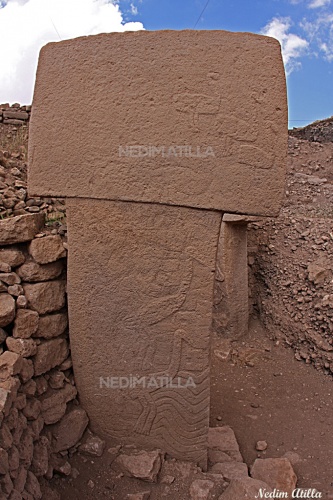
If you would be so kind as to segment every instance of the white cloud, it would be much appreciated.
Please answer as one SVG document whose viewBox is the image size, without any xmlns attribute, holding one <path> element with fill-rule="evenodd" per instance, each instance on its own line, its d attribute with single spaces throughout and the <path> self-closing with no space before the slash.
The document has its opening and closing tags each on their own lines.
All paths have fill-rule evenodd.
<svg viewBox="0 0 333 500">
<path fill-rule="evenodd" d="M 309 8 L 314 8 L 312 9 L 323 7 L 329 5 L 331 2 L 331 0 L 312 0 L 309 5 Z"/>
<path fill-rule="evenodd" d="M 307 35 L 309 37 L 311 46 L 313 53 L 318 57 L 321 53 L 328 62 L 333 62 L 333 14 L 328 15 L 323 15 L 317 16 L 316 20 L 310 21 L 304 18 L 300 25 Z"/>
<path fill-rule="evenodd" d="M 132 2 L 130 6 L 131 8 L 131 14 L 133 15 L 137 15 L 138 13 L 138 9 Z"/>
<path fill-rule="evenodd" d="M 63 40 L 80 36 L 108 32 L 134 31 L 143 29 L 142 24 L 137 22 L 124 23 L 122 14 L 117 4 L 107 0 L 9 0 L 0 10 L 0 59 L 1 63 L 0 84 L 0 102 L 19 102 L 23 104 L 31 103 L 35 75 L 39 51 L 47 42 Z"/>
<path fill-rule="evenodd" d="M 278 39 L 281 45 L 283 58 L 287 74 L 289 74 L 300 65 L 299 59 L 305 52 L 308 47 L 308 41 L 293 33 L 289 32 L 291 25 L 291 20 L 288 18 L 273 18 L 263 29 L 260 33 Z"/>
</svg>

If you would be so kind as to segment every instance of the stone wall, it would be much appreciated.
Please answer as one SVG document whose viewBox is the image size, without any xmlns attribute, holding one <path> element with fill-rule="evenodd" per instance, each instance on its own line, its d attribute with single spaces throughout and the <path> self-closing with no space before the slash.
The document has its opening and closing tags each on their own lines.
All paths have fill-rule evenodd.
<svg viewBox="0 0 333 500">
<path fill-rule="evenodd" d="M 54 470 L 63 472 L 70 467 L 66 462 L 67 450 L 75 446 L 81 437 L 88 423 L 88 417 L 76 400 L 77 392 L 74 381 L 69 347 L 66 296 L 66 244 L 60 235 L 48 234 L 44 227 L 44 214 L 29 214 L 0 220 L 0 339 L 1 343 L 0 368 L 0 498 L 42 499 L 39 479 L 51 478 Z"/>
<path fill-rule="evenodd" d="M 21 106 L 18 102 L 10 106 L 9 103 L 0 104 L 0 121 L 6 124 L 15 125 L 24 125 L 29 121 L 31 109 L 31 105 Z"/>
</svg>

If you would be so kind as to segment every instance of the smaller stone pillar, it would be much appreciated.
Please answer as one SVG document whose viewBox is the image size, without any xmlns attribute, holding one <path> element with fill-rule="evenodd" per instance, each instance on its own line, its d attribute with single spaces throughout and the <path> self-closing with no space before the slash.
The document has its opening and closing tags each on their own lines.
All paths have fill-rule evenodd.
<svg viewBox="0 0 333 500">
<path fill-rule="evenodd" d="M 218 334 L 231 339 L 236 339 L 246 334 L 248 330 L 248 277 L 247 254 L 247 224 L 255 218 L 247 216 L 230 214 L 224 214 L 221 227 L 217 257 L 216 276 L 214 296 L 214 329 Z"/>
</svg>

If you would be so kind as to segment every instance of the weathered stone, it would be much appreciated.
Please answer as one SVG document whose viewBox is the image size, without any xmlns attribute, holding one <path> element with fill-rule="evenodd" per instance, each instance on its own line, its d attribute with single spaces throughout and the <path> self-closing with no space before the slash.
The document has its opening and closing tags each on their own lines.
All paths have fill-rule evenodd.
<svg viewBox="0 0 333 500">
<path fill-rule="evenodd" d="M 287 458 L 268 458 L 266 459 L 256 459 L 251 469 L 251 476 L 256 479 L 266 482 L 272 489 L 276 488 L 278 490 L 287 492 L 291 499 L 292 493 L 296 486 L 297 478 L 291 464 Z"/>
<path fill-rule="evenodd" d="M 3 263 L 0 259 L 0 273 L 10 273 L 11 271 L 11 267 L 8 263 L 4 262 Z M 1 257 L 1 252 L 0 255 Z"/>
<path fill-rule="evenodd" d="M 34 214 L 21 215 L 5 219 L 0 221 L 0 245 L 9 245 L 32 240 L 36 234 L 40 231 L 44 224 L 44 214 L 40 213 Z M 1 260 L 4 261 L 3 255 L 1 252 Z"/>
<path fill-rule="evenodd" d="M 17 299 L 16 302 L 17 308 L 23 308 L 21 309 L 27 308 L 28 303 L 27 299 L 24 295 L 20 295 Z"/>
<path fill-rule="evenodd" d="M 61 237 L 58 235 L 53 236 L 52 235 L 42 238 L 34 239 L 29 246 L 29 252 L 37 263 L 41 264 L 45 264 L 50 263 L 56 261 L 61 258 L 66 257 L 66 250 L 64 249 Z"/>
<path fill-rule="evenodd" d="M 28 282 L 41 282 L 51 280 L 60 276 L 63 270 L 63 265 L 62 261 L 53 262 L 48 264 L 41 265 L 36 262 L 32 261 L 28 261 L 21 266 L 17 269 L 17 273 L 23 281 Z M 33 241 L 38 241 L 37 239 Z"/>
<path fill-rule="evenodd" d="M 28 471 L 27 476 L 27 478 L 25 486 L 25 490 L 32 495 L 33 499 L 38 500 L 42 499 L 42 495 L 40 485 L 38 480 L 34 474 L 30 471 Z"/>
<path fill-rule="evenodd" d="M 46 392 L 48 387 L 48 383 L 46 379 L 42 376 L 40 376 L 35 378 L 36 385 L 36 389 L 37 395 L 41 395 L 45 393 Z"/>
<path fill-rule="evenodd" d="M 19 453 L 17 447 L 14 445 L 13 444 L 8 452 L 9 471 L 17 470 L 19 467 Z"/>
<path fill-rule="evenodd" d="M 32 461 L 34 448 L 33 441 L 33 440 L 30 429 L 24 429 L 19 442 L 17 445 L 18 450 L 21 463 L 26 467 L 30 467 Z"/>
<path fill-rule="evenodd" d="M 13 483 L 9 474 L 10 473 L 8 473 L 1 477 L 0 478 L 0 485 L 2 489 L 2 492 L 9 496 L 13 490 Z"/>
<path fill-rule="evenodd" d="M 331 265 L 325 265 L 324 261 L 318 260 L 320 261 L 314 262 L 309 264 L 307 269 L 308 273 L 308 277 L 310 281 L 311 281 L 315 284 L 318 284 L 323 282 L 332 275 Z"/>
<path fill-rule="evenodd" d="M 34 373 L 34 369 L 32 360 L 24 358 L 23 357 L 22 363 L 22 367 L 19 375 L 22 382 L 25 383 L 31 379 L 33 377 Z"/>
<path fill-rule="evenodd" d="M 24 291 L 22 286 L 17 284 L 9 286 L 8 285 L 7 292 L 11 295 L 17 297 L 23 295 Z"/>
<path fill-rule="evenodd" d="M 150 482 L 157 482 L 157 477 L 162 465 L 164 457 L 163 453 L 159 450 L 147 451 L 143 450 L 134 452 L 130 455 L 122 454 L 117 457 L 116 462 L 127 476 L 136 478 Z"/>
<path fill-rule="evenodd" d="M 52 454 L 50 458 L 50 464 L 51 466 L 55 471 L 67 476 L 71 474 L 71 470 L 72 470 L 71 466 L 68 461 L 67 462 L 64 458 L 60 458 L 57 454 Z"/>
<path fill-rule="evenodd" d="M 4 329 L 0 328 L 0 344 L 4 342 L 6 339 L 8 335 L 6 331 Z"/>
<path fill-rule="evenodd" d="M 22 410 L 25 407 L 26 403 L 26 395 L 21 393 L 16 397 L 14 405 L 18 410 Z"/>
<path fill-rule="evenodd" d="M 116 33 L 49 44 L 42 49 L 34 97 L 34 111 L 29 131 L 30 149 L 30 191 L 39 195 L 113 199 L 168 204 L 250 214 L 277 215 L 283 199 L 287 140 L 287 108 L 285 78 L 279 43 L 272 38 L 245 33 L 229 33 L 225 31 L 181 31 L 147 32 L 143 31 L 124 35 Z M 88 72 L 84 68 L 89 68 L 90 79 L 85 89 L 80 86 L 77 75 Z M 145 61 L 152 60 L 151 47 L 154 51 L 154 83 Z M 109 64 L 111 45 L 115 63 L 123 61 L 116 70 Z M 140 86 L 140 95 L 133 98 L 131 84 Z M 77 128 L 75 120 L 78 115 L 87 126 Z M 45 92 L 53 92 L 46 109 Z M 91 150 L 95 151 L 93 173 L 91 167 Z M 81 107 L 85 100 L 90 103 L 88 111 Z M 50 114 L 54 133 L 49 134 Z M 181 136 L 183 146 L 169 148 L 178 143 Z M 110 92 L 118 97 L 116 101 L 109 98 Z M 71 130 L 71 141 L 68 140 L 68 126 Z M 103 125 L 99 114 L 103 108 Z M 208 53 L 202 47 L 210 47 Z"/>
<path fill-rule="evenodd" d="M 26 417 L 21 413 L 19 413 L 18 417 L 18 421 L 16 426 L 14 430 L 12 431 L 13 437 L 13 441 L 14 445 L 19 446 L 21 442 L 23 433 L 25 429 L 27 429 L 28 426 Z"/>
<path fill-rule="evenodd" d="M 237 441 L 233 430 L 228 426 L 209 428 L 208 437 L 208 445 L 209 449 L 214 450 L 221 451 L 225 453 L 229 456 L 234 460 L 239 462 L 243 462 L 243 459 L 241 455 L 239 450 L 239 446 Z"/>
<path fill-rule="evenodd" d="M 32 339 L 26 339 L 7 337 L 6 342 L 7 346 L 9 350 L 18 354 L 21 356 L 25 357 L 29 357 L 34 355 L 37 351 L 37 347 L 36 342 Z"/>
<path fill-rule="evenodd" d="M 8 414 L 12 404 L 12 400 L 10 392 L 8 390 L 1 388 L 0 389 L 0 413 L 3 412 L 4 414 Z"/>
<path fill-rule="evenodd" d="M 0 385 L 1 405 L 5 416 L 7 416 L 13 403 L 15 403 L 17 396 L 17 392 L 20 386 L 20 383 L 17 377 L 9 377 L 4 381 L 0 381 Z"/>
<path fill-rule="evenodd" d="M 25 407 L 23 411 L 23 413 L 27 419 L 28 420 L 36 420 L 38 417 L 41 411 L 41 403 L 38 399 L 34 398 L 29 398 Z"/>
<path fill-rule="evenodd" d="M 28 423 L 31 433 L 32 437 L 34 441 L 39 439 L 42 429 L 43 431 L 44 425 L 44 420 L 41 414 L 34 420 Z"/>
<path fill-rule="evenodd" d="M 0 357 L 0 381 L 6 380 L 10 377 L 19 373 L 22 367 L 23 358 L 18 354 L 9 351 L 5 351 Z"/>
<path fill-rule="evenodd" d="M 0 327 L 2 327 L 6 326 L 12 322 L 15 316 L 15 301 L 11 295 L 6 293 L 1 293 L 0 296 Z"/>
<path fill-rule="evenodd" d="M 33 337 L 42 337 L 46 339 L 50 339 L 57 336 L 62 335 L 65 331 L 68 325 L 68 321 L 67 312 L 60 312 L 49 315 L 41 316 L 39 322 L 38 328 Z"/>
<path fill-rule="evenodd" d="M 210 497 L 210 493 L 211 491 L 214 487 L 214 482 L 210 480 L 200 479 L 198 479 L 193 481 L 190 487 L 190 499 L 193 500 L 208 500 Z"/>
<path fill-rule="evenodd" d="M 48 469 L 49 457 L 49 443 L 48 439 L 44 436 L 42 436 L 39 441 L 35 444 L 34 449 L 32 462 L 31 467 L 32 472 L 38 477 L 46 474 Z"/>
<path fill-rule="evenodd" d="M 69 234 L 71 249 L 69 256 L 69 278 L 71 293 L 71 353 L 81 400 L 91 419 L 102 432 L 124 441 L 136 443 L 143 447 L 158 448 L 163 440 L 163 449 L 174 457 L 199 463 L 204 469 L 207 465 L 207 435 L 209 420 L 209 397 L 210 331 L 212 312 L 213 272 L 221 220 L 220 214 L 183 208 L 152 205 L 70 200 L 66 210 L 69 223 L 76 230 Z M 128 389 L 113 388 L 111 397 L 107 385 L 111 372 L 126 377 L 133 373 L 147 376 L 147 383 L 155 374 L 167 376 L 168 382 L 156 380 L 155 387 Z M 181 374 L 179 386 L 170 390 L 170 378 L 177 378 Z M 91 287 L 92 275 L 99 284 L 93 294 Z M 101 238 L 106 245 L 96 246 L 95 242 Z M 96 278 L 96 268 L 101 270 L 100 278 Z M 108 233 L 103 227 L 112 228 Z M 187 436 L 192 436 L 191 444 Z"/>
<path fill-rule="evenodd" d="M 7 424 L 6 423 L 2 423 L 0 430 L 0 447 L 6 450 L 10 449 L 11 445 L 12 447 L 13 439 L 10 430 Z"/>
<path fill-rule="evenodd" d="M 12 272 L 10 273 L 0 273 L 0 280 L 8 285 L 12 285 L 21 283 L 21 279 L 20 278 L 16 273 Z"/>
<path fill-rule="evenodd" d="M 23 286 L 26 297 L 31 308 L 35 310 L 40 314 L 44 314 L 60 310 L 65 304 L 65 290 L 66 286 L 65 281 L 49 281 L 44 283 L 26 284 Z"/>
<path fill-rule="evenodd" d="M 38 330 L 39 317 L 38 313 L 35 311 L 22 309 L 18 309 L 14 322 L 13 335 L 16 338 L 22 338 L 26 339 L 32 336 Z"/>
<path fill-rule="evenodd" d="M 62 338 L 57 338 L 55 339 L 47 340 L 40 343 L 37 348 L 37 352 L 33 359 L 34 367 L 34 371 L 36 376 L 40 375 L 50 370 L 55 367 L 61 363 L 67 358 L 69 350 L 67 340 Z"/>
<path fill-rule="evenodd" d="M 64 388 L 56 391 L 50 391 L 45 394 L 41 399 L 41 407 L 42 415 L 46 424 L 53 424 L 57 422 L 65 415 L 66 411 L 67 403 L 76 397 L 77 391 L 75 387 L 70 384 L 66 384 Z"/>
<path fill-rule="evenodd" d="M 231 462 L 236 460 L 234 459 L 224 452 L 223 452 L 219 450 L 208 449 L 208 459 L 211 464 L 222 463 Z"/>
<path fill-rule="evenodd" d="M 102 456 L 105 447 L 105 443 L 102 439 L 97 436 L 93 435 L 89 435 L 85 442 L 79 447 L 79 451 L 84 454 L 88 455 L 97 456 Z"/>
<path fill-rule="evenodd" d="M 58 424 L 55 425 L 52 432 L 53 436 L 52 448 L 55 453 L 68 449 L 76 445 L 81 438 L 88 424 L 89 419 L 85 411 L 81 408 L 76 408 L 69 411 Z"/>
<path fill-rule="evenodd" d="M 57 368 L 62 371 L 66 371 L 70 369 L 72 366 L 72 360 L 70 356 L 64 361 L 64 362 L 60 364 Z"/>
<path fill-rule="evenodd" d="M 6 422 L 8 426 L 8 428 L 12 431 L 16 426 L 18 422 L 18 416 L 19 414 L 18 409 L 13 406 L 12 407 L 7 417 Z"/>
<path fill-rule="evenodd" d="M 9 467 L 8 454 L 6 450 L 2 448 L 0 448 L 0 474 L 4 474 L 8 473 L 9 469 Z"/>
<path fill-rule="evenodd" d="M 234 462 L 229 462 L 225 463 L 218 463 L 213 466 L 211 470 L 213 473 L 220 474 L 228 481 L 245 477 L 248 477 L 248 469 L 246 463 Z"/>
<path fill-rule="evenodd" d="M 29 115 L 26 111 L 14 110 L 8 110 L 3 112 L 3 117 L 5 118 L 21 120 L 27 120 L 29 119 Z"/>
<path fill-rule="evenodd" d="M 51 388 L 54 389 L 58 389 L 63 388 L 66 380 L 66 378 L 63 372 L 58 370 L 54 370 L 49 374 L 49 378 L 48 382 Z"/>
<path fill-rule="evenodd" d="M 256 444 L 256 450 L 258 451 L 262 451 L 266 450 L 268 446 L 266 441 L 258 441 Z"/>
<path fill-rule="evenodd" d="M 14 490 L 19 493 L 22 493 L 24 489 L 27 477 L 27 471 L 25 467 L 24 466 L 20 466 L 18 470 L 17 474 L 14 480 L 13 479 Z"/>
<path fill-rule="evenodd" d="M 44 314 L 60 310 L 65 304 L 65 293 L 66 285 L 64 281 L 47 281 L 43 283 L 28 284 L 23 286 L 24 292 L 32 309 L 34 309 L 40 314 Z"/>
<path fill-rule="evenodd" d="M 25 394 L 28 398 L 34 396 L 36 392 L 36 382 L 32 379 L 31 379 L 21 386 L 20 391 L 21 392 Z"/>
<path fill-rule="evenodd" d="M 272 494 L 272 491 L 269 485 L 262 481 L 261 481 L 249 477 L 245 478 L 236 479 L 232 480 L 229 486 L 223 494 L 219 498 L 219 500 L 252 500 L 256 498 L 260 498 L 260 491 L 263 491 L 263 493 Z"/>
</svg>

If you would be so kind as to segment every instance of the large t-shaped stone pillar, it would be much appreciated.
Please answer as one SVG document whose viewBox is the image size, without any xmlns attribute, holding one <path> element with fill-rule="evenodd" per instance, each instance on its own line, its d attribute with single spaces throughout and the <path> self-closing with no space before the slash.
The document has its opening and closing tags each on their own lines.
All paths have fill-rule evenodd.
<svg viewBox="0 0 333 500">
<path fill-rule="evenodd" d="M 71 346 L 75 374 L 81 401 L 90 416 L 92 427 L 98 432 L 147 447 L 160 447 L 175 457 L 196 461 L 205 467 L 209 413 L 209 361 L 215 263 L 223 213 L 274 216 L 279 212 L 284 186 L 287 133 L 287 113 L 285 80 L 279 44 L 276 40 L 262 36 L 214 31 L 165 31 L 99 35 L 50 44 L 42 49 L 39 62 L 30 129 L 29 192 L 34 195 L 67 197 L 69 250 L 68 290 Z M 229 313 L 231 324 L 237 324 L 237 308 Z M 234 290 L 230 272 L 225 290 Z M 232 242 L 233 238 L 225 232 L 222 241 Z"/>
</svg>

